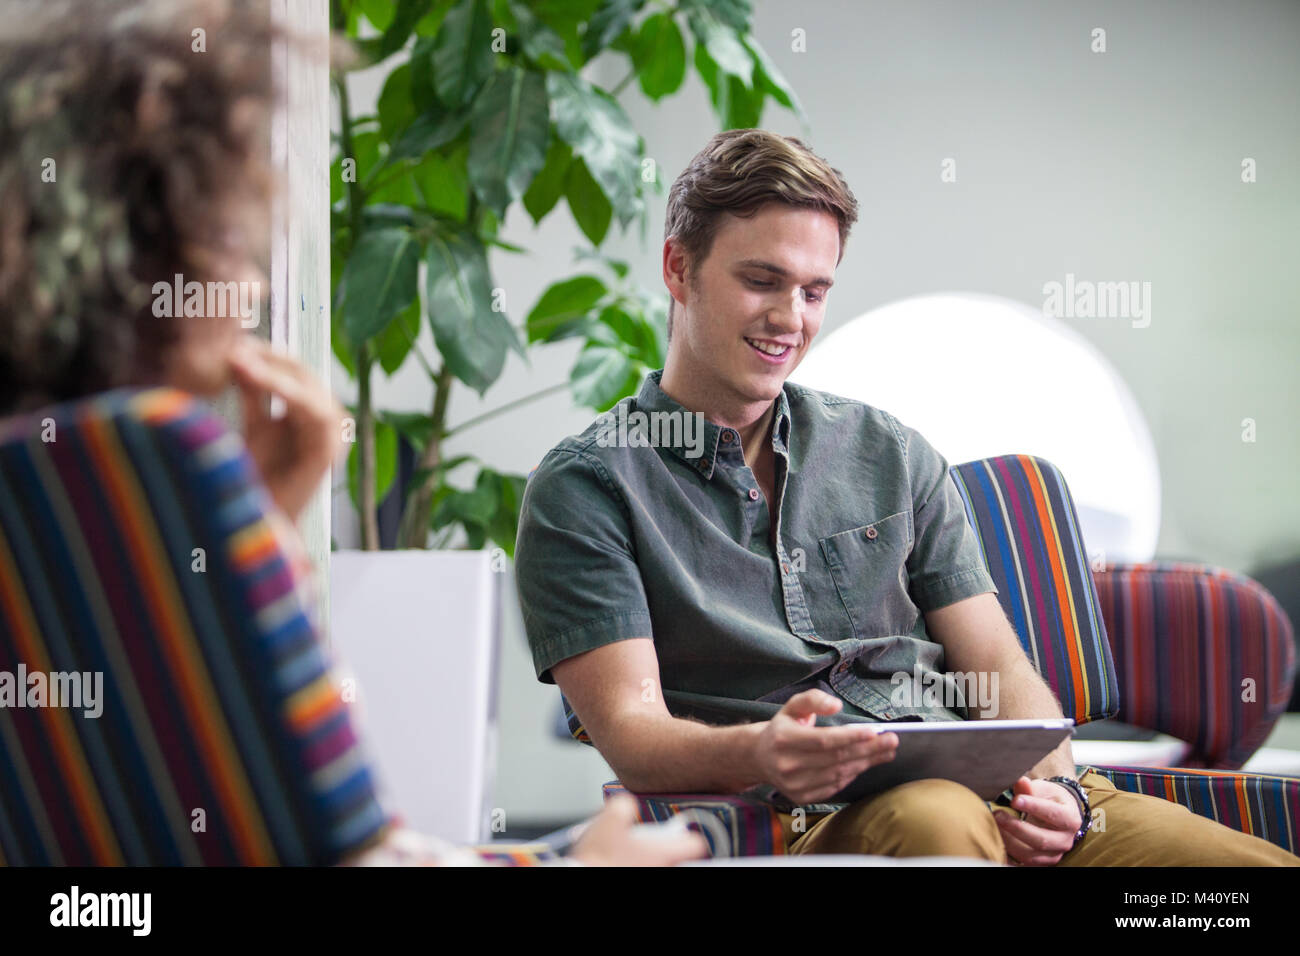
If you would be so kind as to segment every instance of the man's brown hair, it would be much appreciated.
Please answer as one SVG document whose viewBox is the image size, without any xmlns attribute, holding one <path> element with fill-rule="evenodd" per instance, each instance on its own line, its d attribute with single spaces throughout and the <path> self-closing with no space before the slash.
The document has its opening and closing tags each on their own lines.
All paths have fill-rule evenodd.
<svg viewBox="0 0 1300 956">
<path fill-rule="evenodd" d="M 770 201 L 833 214 L 839 224 L 840 250 L 837 265 L 842 258 L 849 233 L 858 216 L 858 204 L 841 173 L 807 148 L 801 140 L 760 129 L 734 129 L 715 134 L 678 177 L 669 192 L 663 237 L 676 236 L 686 254 L 689 279 L 707 258 L 725 213 L 747 219 Z M 674 301 L 670 300 L 667 331 L 671 337 Z"/>
<path fill-rule="evenodd" d="M 154 316 L 151 289 L 157 281 L 222 281 L 220 264 L 245 251 L 262 260 L 269 231 L 266 213 L 274 186 L 269 160 L 269 114 L 277 94 L 272 82 L 271 42 L 278 34 L 264 0 L 110 0 L 28 3 L 0 0 L 0 13 L 7 22 L 0 43 L 0 366 L 0 414 L 149 380 L 159 376 L 166 351 L 187 332 L 180 323 L 206 319 Z"/>
</svg>

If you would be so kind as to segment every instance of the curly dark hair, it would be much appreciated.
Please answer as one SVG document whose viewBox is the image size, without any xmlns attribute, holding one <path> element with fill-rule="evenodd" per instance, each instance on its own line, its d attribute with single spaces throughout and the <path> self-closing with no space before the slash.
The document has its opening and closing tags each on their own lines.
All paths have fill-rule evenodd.
<svg viewBox="0 0 1300 956">
<path fill-rule="evenodd" d="M 184 337 L 183 318 L 154 316 L 151 289 L 157 281 L 220 281 L 221 266 L 242 250 L 264 262 L 269 228 L 268 207 L 276 183 L 270 166 L 269 117 L 279 92 L 273 81 L 271 42 L 285 33 L 273 25 L 265 0 L 50 0 L 37 4 L 0 0 L 6 35 L 0 38 L 0 283 L 0 415 L 160 377 L 168 350 Z"/>
</svg>

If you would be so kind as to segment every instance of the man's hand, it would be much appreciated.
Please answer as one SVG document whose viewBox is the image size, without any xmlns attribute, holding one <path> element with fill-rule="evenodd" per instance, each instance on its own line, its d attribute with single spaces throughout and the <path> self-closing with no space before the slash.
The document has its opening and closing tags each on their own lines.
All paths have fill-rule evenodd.
<svg viewBox="0 0 1300 956">
<path fill-rule="evenodd" d="M 1042 779 L 1032 779 L 1023 776 L 1014 783 L 1012 808 L 1025 814 L 1024 819 L 1016 819 L 1011 813 L 999 812 L 994 814 L 1000 828 L 1004 845 L 1013 864 L 1032 866 L 1053 866 L 1074 846 L 1074 837 L 1083 823 L 1079 802 L 1067 787 Z"/>
<path fill-rule="evenodd" d="M 816 716 L 834 714 L 842 708 L 842 700 L 814 688 L 795 695 L 766 724 L 755 745 L 755 758 L 766 782 L 774 786 L 795 803 L 814 803 L 834 795 L 869 767 L 893 760 L 899 739 L 895 733 L 877 733 L 874 728 L 856 724 L 827 727 L 816 727 Z"/>
<path fill-rule="evenodd" d="M 330 392 L 305 366 L 286 356 L 275 353 L 269 345 L 251 334 L 243 334 L 231 351 L 230 363 L 233 379 L 242 395 L 245 443 L 272 498 L 291 520 L 295 520 L 344 446 L 341 430 L 343 409 Z M 264 401 L 268 395 L 278 395 L 285 404 L 284 416 L 273 420 Z"/>
</svg>

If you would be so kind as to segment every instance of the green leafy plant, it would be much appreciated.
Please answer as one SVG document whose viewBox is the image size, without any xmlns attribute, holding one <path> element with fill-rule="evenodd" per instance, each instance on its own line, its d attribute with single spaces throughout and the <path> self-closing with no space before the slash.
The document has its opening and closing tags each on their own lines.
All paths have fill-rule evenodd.
<svg viewBox="0 0 1300 956">
<path fill-rule="evenodd" d="M 349 492 L 360 514 L 363 548 L 379 547 L 377 506 L 394 486 L 400 437 L 413 447 L 419 463 L 404 493 L 397 547 L 445 546 L 461 528 L 470 549 L 493 543 L 512 553 L 525 478 L 499 472 L 471 456 L 444 457 L 445 440 L 489 418 L 564 388 L 583 406 L 602 412 L 635 389 L 643 374 L 664 362 L 666 301 L 628 282 L 628 265 L 599 253 L 613 222 L 646 228 L 645 189 L 663 190 L 654 165 L 616 97 L 633 81 L 655 102 L 680 90 L 691 62 L 706 86 L 723 128 L 756 127 L 768 97 L 803 116 L 795 95 L 749 32 L 749 0 L 332 0 L 332 27 L 350 38 L 361 56 L 331 73 L 339 117 L 331 174 L 332 348 L 357 385 L 355 443 L 348 461 Z M 585 270 L 548 287 L 517 328 L 506 315 L 489 264 L 488 251 L 524 252 L 497 235 L 510 209 L 518 203 L 537 224 L 563 201 L 592 248 L 577 254 Z M 510 351 L 528 361 L 529 350 L 575 337 L 583 343 L 568 380 L 448 429 L 446 418 L 451 390 L 464 385 L 482 396 L 499 379 Z M 376 410 L 371 393 L 376 368 L 389 377 L 409 361 L 418 361 L 431 383 L 428 411 Z M 353 116 L 346 71 L 378 63 L 409 47 L 409 58 L 388 73 L 374 115 Z M 585 64 L 604 52 L 626 58 L 630 72 L 611 90 L 601 89 L 580 75 Z M 427 322 L 438 353 L 431 361 L 415 343 Z M 452 473 L 477 467 L 472 487 L 456 486 Z"/>
</svg>

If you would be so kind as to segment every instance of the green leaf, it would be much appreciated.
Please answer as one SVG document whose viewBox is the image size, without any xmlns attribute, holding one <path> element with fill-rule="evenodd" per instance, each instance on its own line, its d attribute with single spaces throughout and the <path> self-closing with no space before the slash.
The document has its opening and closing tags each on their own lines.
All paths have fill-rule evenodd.
<svg viewBox="0 0 1300 956">
<path fill-rule="evenodd" d="M 546 289 L 527 317 L 525 324 L 529 343 L 554 341 L 578 333 L 574 326 L 588 319 L 591 311 L 595 305 L 608 291 L 604 283 L 597 277 L 590 275 L 580 275 L 553 284 Z"/>
<path fill-rule="evenodd" d="M 594 88 L 577 74 L 547 73 L 546 81 L 557 132 L 572 148 L 575 155 L 582 158 L 591 176 L 598 182 L 624 228 L 643 209 L 640 194 L 640 140 L 623 109 L 609 94 Z M 590 238 L 593 232 L 585 230 Z"/>
<path fill-rule="evenodd" d="M 624 351 L 635 355 L 644 349 L 645 341 L 640 322 L 617 304 L 607 306 L 600 311 L 598 318 L 600 326 L 612 332 L 615 337 L 615 346 L 619 341 L 628 347 Z"/>
<path fill-rule="evenodd" d="M 652 369 L 663 368 L 666 362 L 667 346 L 667 308 L 662 297 L 656 297 L 653 303 L 643 312 L 643 320 L 652 340 L 653 347 L 647 346 L 647 366 Z"/>
<path fill-rule="evenodd" d="M 343 158 L 340 154 L 330 166 L 330 203 L 332 207 L 344 198 L 347 184 L 342 181 L 342 164 Z"/>
<path fill-rule="evenodd" d="M 411 97 L 411 71 L 409 63 L 398 67 L 388 75 L 378 101 L 377 107 L 381 129 L 385 139 L 391 142 L 401 130 L 405 129 L 415 119 L 416 113 Z"/>
<path fill-rule="evenodd" d="M 694 55 L 696 68 L 709 89 L 716 113 L 725 129 L 756 127 L 764 97 L 761 91 L 753 92 L 738 78 L 720 69 L 710 56 L 702 44 L 697 44 Z"/>
<path fill-rule="evenodd" d="M 515 331 L 503 314 L 492 309 L 492 296 L 485 249 L 477 238 L 467 233 L 438 234 L 429 240 L 426 258 L 426 300 L 429 318 L 439 351 L 453 375 L 481 394 L 499 377 L 504 365 L 506 351 L 512 348 L 522 356 L 523 350 Z"/>
<path fill-rule="evenodd" d="M 434 111 L 445 114 L 447 110 L 438 102 L 434 77 L 435 71 L 436 38 L 430 35 L 420 37 L 413 46 L 408 63 L 410 67 L 410 84 L 412 103 L 418 114 Z"/>
<path fill-rule="evenodd" d="M 470 547 L 481 547 L 486 537 L 487 526 L 492 520 L 500 504 L 501 488 L 494 471 L 484 468 L 479 473 L 474 489 L 466 491 L 450 487 L 435 506 L 431 520 L 431 526 L 435 531 L 455 522 L 463 524 L 471 540 Z M 479 544 L 474 544 L 475 533 Z"/>
<path fill-rule="evenodd" d="M 415 299 L 373 339 L 373 353 L 378 360 L 386 375 L 390 376 L 401 366 L 412 349 L 420 327 L 420 317 L 419 300 Z"/>
<path fill-rule="evenodd" d="M 391 426 L 377 419 L 374 424 L 375 442 L 375 505 L 381 504 L 389 491 L 395 478 L 397 469 L 397 433 Z M 359 436 L 350 449 L 347 465 L 347 475 L 349 495 L 355 507 L 360 511 L 362 507 L 360 500 L 359 467 L 360 442 Z"/>
<path fill-rule="evenodd" d="M 469 188 L 468 157 L 469 146 L 467 141 L 456 147 L 448 156 L 430 152 L 413 172 L 413 176 L 426 206 L 463 222 L 467 218 Z"/>
<path fill-rule="evenodd" d="M 415 33 L 422 39 L 434 36 L 441 27 L 443 20 L 449 9 L 455 5 L 460 0 L 434 0 L 430 9 L 415 25 Z"/>
<path fill-rule="evenodd" d="M 539 19 L 521 3 L 512 3 L 511 9 L 517 21 L 523 51 L 526 57 L 545 69 L 569 70 L 573 68 L 567 56 L 565 42 L 558 34 Z"/>
<path fill-rule="evenodd" d="M 636 13 L 644 6 L 646 0 L 605 0 L 589 19 L 582 40 L 582 48 L 585 60 L 590 60 L 607 47 L 610 43 L 627 29 Z"/>
<path fill-rule="evenodd" d="M 586 237 L 595 245 L 599 245 L 607 233 L 612 217 L 612 207 L 604 191 L 592 176 L 583 160 L 576 157 L 571 163 L 566 175 L 565 190 L 567 200 L 576 221 Z"/>
<path fill-rule="evenodd" d="M 428 0 L 397 0 L 397 7 L 391 21 L 385 29 L 379 47 L 379 60 L 384 58 L 399 50 L 406 44 L 416 23 L 427 10 Z"/>
<path fill-rule="evenodd" d="M 523 197 L 524 206 L 536 224 L 550 212 L 564 192 L 566 174 L 572 159 L 572 150 L 567 144 L 556 135 L 551 140 L 542 169 L 534 176 Z"/>
<path fill-rule="evenodd" d="M 637 34 L 634 47 L 633 62 L 638 71 L 638 80 L 645 95 L 653 100 L 657 100 L 678 90 L 684 80 L 686 69 L 685 44 L 680 30 L 672 16 L 665 13 L 657 13 L 644 20 Z"/>
<path fill-rule="evenodd" d="M 794 91 L 759 43 L 753 37 L 747 36 L 741 39 L 755 61 L 754 84 L 755 90 L 761 90 L 772 96 L 776 101 L 802 115 L 803 109 Z"/>
<path fill-rule="evenodd" d="M 359 10 L 381 34 L 388 28 L 394 17 L 395 9 L 391 0 L 354 0 L 354 7 Z"/>
<path fill-rule="evenodd" d="M 422 454 L 432 434 L 433 426 L 432 417 L 426 412 L 376 411 L 376 417 L 392 427 L 411 444 L 417 454 Z M 412 476 L 412 484 L 417 480 L 416 476 Z"/>
<path fill-rule="evenodd" d="M 597 411 L 606 411 L 624 397 L 635 392 L 640 382 L 642 372 L 627 355 L 616 349 L 600 344 L 583 350 L 570 374 L 572 394 L 578 402 Z"/>
<path fill-rule="evenodd" d="M 583 24 L 589 21 L 601 4 L 602 0 L 532 0 L 530 6 L 538 16 L 553 27 L 558 27 L 565 24 Z"/>
<path fill-rule="evenodd" d="M 352 157 L 355 161 L 355 174 L 357 182 L 364 184 L 373 172 L 379 160 L 379 153 L 382 136 L 378 131 L 370 131 L 355 134 L 352 138 Z"/>
<path fill-rule="evenodd" d="M 765 97 L 762 91 L 751 91 L 737 76 L 730 76 L 726 78 L 729 87 L 724 122 L 727 129 L 746 129 L 759 127 Z"/>
<path fill-rule="evenodd" d="M 407 229 L 385 228 L 364 233 L 355 245 L 345 267 L 342 281 L 345 287 L 344 310 L 345 331 L 352 342 L 362 342 L 381 332 L 390 320 L 409 305 L 415 297 L 419 255 L 419 244 Z"/>
<path fill-rule="evenodd" d="M 404 209 L 410 216 L 410 207 L 419 204 L 419 197 L 409 168 L 404 170 L 399 170 L 395 176 L 391 171 L 384 174 L 384 183 L 370 192 L 366 199 L 367 209 L 372 204 L 380 204 Z M 409 161 L 403 161 L 403 165 L 409 165 Z"/>
<path fill-rule="evenodd" d="M 343 313 L 336 311 L 337 318 L 331 322 L 331 349 L 333 353 L 352 379 L 357 378 L 356 358 L 351 344 L 344 333 L 341 317 Z"/>
<path fill-rule="evenodd" d="M 500 490 L 498 508 L 488 528 L 488 534 L 492 541 L 502 548 L 509 557 L 513 558 L 518 531 L 518 522 L 526 480 L 526 476 L 498 474 Z"/>
<path fill-rule="evenodd" d="M 476 193 L 487 206 L 503 217 L 507 206 L 526 191 L 533 177 L 545 164 L 549 124 L 546 85 L 542 74 L 516 66 L 495 73 L 474 101 L 471 111 L 469 165 L 470 181 Z"/>
<path fill-rule="evenodd" d="M 468 124 L 470 115 L 468 111 L 445 113 L 440 106 L 431 111 L 420 115 L 402 132 L 390 153 L 390 160 L 419 157 L 456 139 Z"/>
<path fill-rule="evenodd" d="M 564 45 L 565 57 L 574 69 L 580 69 L 585 62 L 582 50 L 579 29 L 586 24 L 599 5 L 600 0 L 528 0 L 528 6 L 539 19 L 559 36 Z"/>
<path fill-rule="evenodd" d="M 362 222 L 366 229 L 397 225 L 410 227 L 414 225 L 414 214 L 409 205 L 397 203 L 373 203 L 364 207 L 362 211 Z"/>
<path fill-rule="evenodd" d="M 466 103 L 481 84 L 492 73 L 495 55 L 491 48 L 492 21 L 484 0 L 469 0 L 448 12 L 435 39 L 433 55 L 435 89 L 441 101 L 454 109 Z"/>
<path fill-rule="evenodd" d="M 689 13 L 693 11 L 706 11 L 722 23 L 740 33 L 748 32 L 752 15 L 752 8 L 748 0 L 681 0 L 681 8 Z"/>
<path fill-rule="evenodd" d="M 506 251 L 518 254 L 523 254 L 528 253 L 526 249 L 516 244 L 510 243 L 495 237 L 489 237 L 484 240 L 485 244 L 490 247 L 500 248 Z"/>
<path fill-rule="evenodd" d="M 741 41 L 735 28 L 724 25 L 706 8 L 694 8 L 688 15 L 688 23 L 699 44 L 705 47 L 712 61 L 725 73 L 739 77 L 747 87 L 751 85 L 754 63 L 754 59 Z"/>
</svg>

